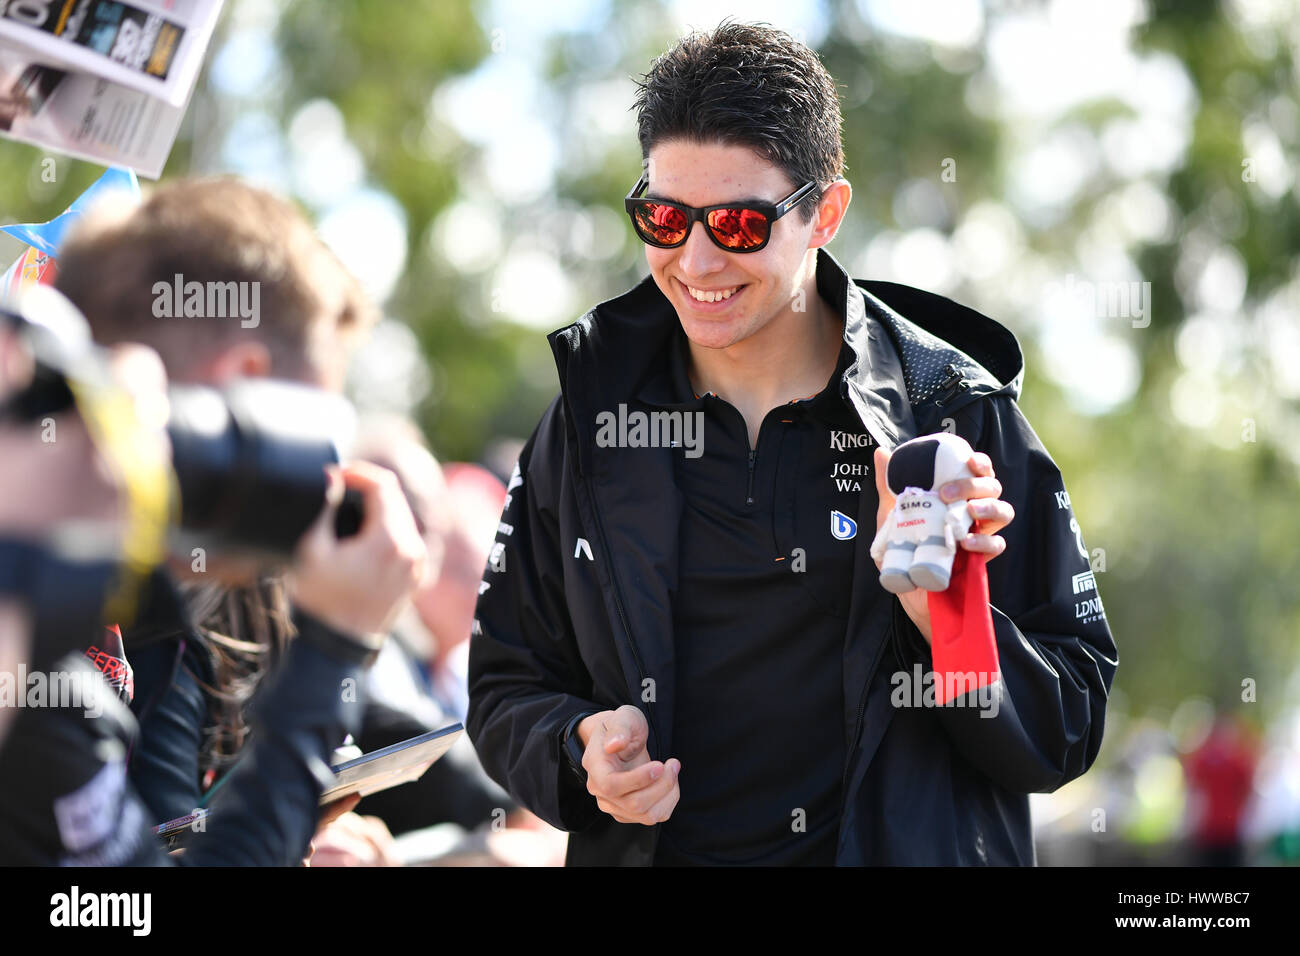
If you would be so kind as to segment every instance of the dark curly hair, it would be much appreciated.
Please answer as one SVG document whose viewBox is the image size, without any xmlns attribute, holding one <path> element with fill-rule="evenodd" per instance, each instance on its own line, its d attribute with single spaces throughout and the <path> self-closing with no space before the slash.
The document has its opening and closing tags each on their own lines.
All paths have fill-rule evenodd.
<svg viewBox="0 0 1300 956">
<path fill-rule="evenodd" d="M 815 53 L 790 35 L 765 24 L 745 24 L 725 20 L 711 32 L 690 34 L 654 61 L 639 86 L 635 106 L 643 160 L 655 144 L 674 139 L 747 146 L 784 171 L 795 186 L 813 179 L 819 186 L 799 207 L 804 222 L 810 221 L 824 188 L 841 175 L 844 167 L 840 102 L 835 83 Z"/>
</svg>

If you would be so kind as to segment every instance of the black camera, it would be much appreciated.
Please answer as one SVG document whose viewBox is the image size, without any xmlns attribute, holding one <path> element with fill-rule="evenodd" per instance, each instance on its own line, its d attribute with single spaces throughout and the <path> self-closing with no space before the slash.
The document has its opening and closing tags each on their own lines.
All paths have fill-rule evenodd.
<svg viewBox="0 0 1300 956">
<path fill-rule="evenodd" d="M 170 386 L 167 431 L 172 449 L 173 486 L 178 501 L 168 502 L 173 547 L 183 553 L 196 546 L 286 560 L 325 506 L 327 483 L 324 466 L 339 462 L 339 448 L 347 444 L 356 419 L 350 404 L 340 396 L 297 383 L 270 379 L 242 379 L 222 389 L 191 385 Z M 104 350 L 93 343 L 85 319 L 67 299 L 51 288 L 40 285 L 15 302 L 0 304 L 0 320 L 11 324 L 32 357 L 31 382 L 0 406 L 0 420 L 35 422 L 76 407 L 88 424 L 120 414 L 125 403 L 102 400 L 114 392 Z M 355 492 L 347 492 L 336 516 L 335 529 L 340 538 L 355 533 L 361 522 L 361 499 Z M 133 423 L 116 421 L 110 427 L 90 428 L 101 441 L 129 431 Z"/>
</svg>

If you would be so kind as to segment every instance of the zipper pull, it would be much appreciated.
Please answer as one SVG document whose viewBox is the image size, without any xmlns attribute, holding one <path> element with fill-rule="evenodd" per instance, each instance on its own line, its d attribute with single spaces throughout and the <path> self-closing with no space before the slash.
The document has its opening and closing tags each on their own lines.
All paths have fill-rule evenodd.
<svg viewBox="0 0 1300 956">
<path fill-rule="evenodd" d="M 941 381 L 940 388 L 944 391 L 936 400 L 936 405 L 944 405 L 954 397 L 957 392 L 967 390 L 969 386 L 954 365 L 950 363 L 945 366 L 946 377 Z"/>
<path fill-rule="evenodd" d="M 756 457 L 756 449 L 751 449 L 749 453 L 748 468 L 747 499 L 747 504 L 752 506 L 753 502 L 752 492 L 754 472 Z"/>
</svg>

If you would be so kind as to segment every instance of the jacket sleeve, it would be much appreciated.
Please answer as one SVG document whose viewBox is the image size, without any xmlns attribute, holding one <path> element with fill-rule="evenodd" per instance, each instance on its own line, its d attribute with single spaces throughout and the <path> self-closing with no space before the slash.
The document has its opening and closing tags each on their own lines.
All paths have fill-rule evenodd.
<svg viewBox="0 0 1300 956">
<path fill-rule="evenodd" d="M 196 666 L 198 657 L 187 643 L 183 663 L 177 660 L 182 650 L 177 640 L 154 642 L 131 653 L 136 692 L 131 708 L 139 724 L 139 731 L 128 762 L 130 781 L 150 812 L 151 823 L 158 824 L 186 815 L 200 805 L 200 755 L 208 709 L 201 685 L 190 668 Z"/>
<path fill-rule="evenodd" d="M 1060 471 L 1013 399 L 1002 396 L 989 399 L 976 414 L 974 448 L 987 454 L 1016 516 L 999 534 L 1008 542 L 1005 551 L 987 563 L 991 610 L 1002 678 L 1002 695 L 995 707 L 945 706 L 936 711 L 953 744 L 965 759 L 1000 785 L 1015 792 L 1050 792 L 1081 775 L 1093 764 L 1102 742 L 1106 702 L 1119 659 L 1085 546 Z M 932 667 L 928 646 L 903 612 L 895 611 L 900 625 L 910 631 L 913 657 Z"/>
<path fill-rule="evenodd" d="M 258 692 L 253 704 L 254 737 L 220 793 L 212 801 L 212 813 L 203 832 L 195 836 L 179 862 L 187 866 L 295 866 L 306 856 L 318 823 L 320 795 L 335 781 L 328 764 L 332 751 L 348 733 L 359 732 L 361 705 L 342 689 L 360 682 L 367 657 L 364 647 L 335 639 L 320 647 L 307 631 L 329 634 L 328 626 L 299 611 L 293 616 L 299 630 L 278 670 Z"/>
<path fill-rule="evenodd" d="M 488 774 L 531 812 L 562 830 L 582 829 L 600 815 L 595 799 L 561 759 L 561 734 L 565 724 L 577 714 L 609 709 L 591 700 L 592 680 L 579 653 L 563 587 L 563 553 L 558 532 L 559 498 L 568 481 L 563 404 L 557 396 L 523 450 L 510 484 L 496 543 L 498 561 L 490 560 L 480 590 L 469 654 L 469 703 L 466 729 Z"/>
</svg>

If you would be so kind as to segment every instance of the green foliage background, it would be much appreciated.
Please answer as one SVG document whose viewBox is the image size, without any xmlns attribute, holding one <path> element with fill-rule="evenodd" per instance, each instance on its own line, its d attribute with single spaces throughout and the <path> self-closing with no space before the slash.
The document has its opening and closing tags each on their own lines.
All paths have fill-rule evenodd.
<svg viewBox="0 0 1300 956">
<path fill-rule="evenodd" d="M 1034 300 L 1009 310 L 983 301 L 978 290 L 960 288 L 952 295 L 1012 326 L 1027 349 L 1028 371 L 1022 406 L 1065 473 L 1090 548 L 1104 550 L 1105 572 L 1097 576 L 1121 655 L 1116 694 L 1129 714 L 1161 717 L 1191 695 L 1208 697 L 1262 724 L 1293 705 L 1283 692 L 1300 652 L 1300 509 L 1296 501 L 1300 408 L 1273 388 L 1263 343 L 1249 342 L 1221 382 L 1229 409 L 1207 428 L 1190 428 L 1171 414 L 1170 391 L 1180 372 L 1177 334 L 1191 311 L 1175 275 L 1181 247 L 1193 226 L 1211 230 L 1240 254 L 1248 274 L 1245 310 L 1299 276 L 1300 206 L 1295 186 L 1276 201 L 1243 180 L 1243 116 L 1295 115 L 1300 89 L 1293 59 L 1300 42 L 1282 37 L 1271 49 L 1247 42 L 1223 2 L 1153 0 L 1132 40 L 1137 51 L 1165 51 L 1181 61 L 1199 100 L 1191 143 L 1179 168 L 1159 185 L 1175 212 L 1172 235 L 1134 251 L 1154 305 L 1151 325 L 1126 332 L 1140 360 L 1141 383 L 1131 400 L 1101 416 L 1081 414 L 1043 371 L 1033 331 Z M 435 388 L 417 412 L 440 457 L 473 460 L 496 435 L 526 436 L 557 387 L 544 335 L 492 313 L 492 273 L 461 274 L 429 251 L 428 234 L 482 160 L 480 148 L 431 118 L 430 103 L 441 86 L 512 50 L 512 24 L 497 22 L 491 6 L 456 0 L 300 0 L 285 4 L 273 35 L 282 62 L 278 82 L 253 104 L 228 102 L 206 71 L 164 178 L 222 169 L 215 147 L 241 109 L 256 105 L 286 125 L 302 104 L 324 97 L 337 105 L 365 165 L 366 181 L 390 193 L 406 212 L 411 252 L 385 312 L 410 325 L 434 371 Z M 943 158 L 955 157 L 961 174 L 943 189 L 950 231 L 977 202 L 1006 203 L 1016 146 L 1000 121 L 970 109 L 970 93 L 988 51 L 977 48 L 955 67 L 921 43 L 872 31 L 855 3 L 836 0 L 823 6 L 830 25 L 818 50 L 843 88 L 848 175 L 856 188 L 850 217 L 831 250 L 851 261 L 878 230 L 895 229 L 897 192 L 917 176 L 938 179 Z M 579 208 L 607 207 L 615 216 L 640 163 L 631 134 L 592 155 L 574 104 L 590 83 L 628 81 L 677 36 L 673 20 L 655 0 L 612 0 L 592 22 L 548 36 L 541 79 L 561 147 L 555 189 L 560 200 Z M 8 221 L 44 221 L 62 210 L 101 173 L 94 165 L 60 159 L 55 183 L 40 179 L 44 151 L 4 141 L 0 146 L 0 217 Z M 1084 229 L 1121 182 L 1103 169 L 1077 194 L 1063 216 L 1047 227 L 1022 222 L 1027 249 L 1069 261 Z M 618 293 L 644 275 L 642 251 L 628 239 L 613 258 L 596 263 L 565 249 L 559 261 L 586 305 Z M 1096 131 L 1129 108 L 1119 102 L 1091 102 L 1052 122 L 1081 123 Z M 1300 152 L 1294 126 L 1278 131 L 1292 169 Z M 528 222 L 540 206 L 507 208 L 505 222 Z M 1244 679 L 1257 681 L 1259 702 L 1240 706 Z M 0 262 L 8 264 L 19 246 L 0 242 Z M 219 49 L 231 24 L 226 18 L 213 45 Z M 990 4 L 989 18 L 1016 4 Z M 1246 418 L 1254 424 L 1253 440 L 1243 440 Z"/>
</svg>

